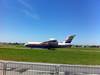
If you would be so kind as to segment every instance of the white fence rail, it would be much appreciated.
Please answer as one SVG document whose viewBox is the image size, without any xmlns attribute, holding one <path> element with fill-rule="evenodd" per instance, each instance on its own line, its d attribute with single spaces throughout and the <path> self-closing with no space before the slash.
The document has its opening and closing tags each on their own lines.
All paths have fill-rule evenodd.
<svg viewBox="0 0 100 75">
<path fill-rule="evenodd" d="M 20 63 L 16 62 L 0 62 L 0 75 L 86 75 L 90 74 L 88 75 L 92 74 L 93 75 L 93 74 L 98 75 L 100 75 L 100 66 L 96 65 L 98 66 L 94 66 L 88 65 L 90 66 L 84 65 L 70 65 L 56 64 L 46 64 L 42 63 L 44 64 L 40 63 L 22 63 L 18 62 Z"/>
</svg>

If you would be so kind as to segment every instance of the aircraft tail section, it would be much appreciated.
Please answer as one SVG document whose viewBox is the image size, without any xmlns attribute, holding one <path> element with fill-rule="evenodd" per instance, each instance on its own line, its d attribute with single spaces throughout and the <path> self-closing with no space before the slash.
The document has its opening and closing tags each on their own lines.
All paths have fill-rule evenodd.
<svg viewBox="0 0 100 75">
<path fill-rule="evenodd" d="M 76 35 L 72 35 L 68 37 L 65 41 L 65 43 L 71 43 L 73 39 Z"/>
</svg>

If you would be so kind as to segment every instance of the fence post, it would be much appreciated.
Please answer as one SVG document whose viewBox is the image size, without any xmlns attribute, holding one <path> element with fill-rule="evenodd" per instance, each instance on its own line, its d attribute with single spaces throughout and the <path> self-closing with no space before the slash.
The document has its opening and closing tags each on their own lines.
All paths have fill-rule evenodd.
<svg viewBox="0 0 100 75">
<path fill-rule="evenodd" d="M 57 65 L 56 68 L 56 75 L 60 75 L 59 74 L 60 65 Z"/>
<path fill-rule="evenodd" d="M 3 63 L 3 75 L 6 75 L 6 70 L 7 64 L 5 63 Z"/>
</svg>

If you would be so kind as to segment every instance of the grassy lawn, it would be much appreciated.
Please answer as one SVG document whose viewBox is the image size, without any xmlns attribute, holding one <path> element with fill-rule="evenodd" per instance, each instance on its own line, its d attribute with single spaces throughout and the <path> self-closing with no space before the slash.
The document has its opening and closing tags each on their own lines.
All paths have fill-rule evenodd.
<svg viewBox="0 0 100 75">
<path fill-rule="evenodd" d="M 100 66 L 100 48 L 63 48 L 57 49 L 54 51 L 39 49 L 27 49 L 23 48 L 25 49 L 17 48 L 19 49 L 15 48 L 0 48 L 0 59 L 3 60 L 23 61 L 34 62 L 40 62 L 53 63 L 68 64 L 99 64 Z"/>
</svg>

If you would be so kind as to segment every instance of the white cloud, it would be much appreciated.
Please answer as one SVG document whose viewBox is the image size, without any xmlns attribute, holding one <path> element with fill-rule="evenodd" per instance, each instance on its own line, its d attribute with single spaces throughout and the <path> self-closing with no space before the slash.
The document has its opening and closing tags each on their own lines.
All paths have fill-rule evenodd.
<svg viewBox="0 0 100 75">
<path fill-rule="evenodd" d="M 27 10 L 22 10 L 22 12 L 34 19 L 37 20 L 39 20 L 40 19 L 39 15 L 34 13 L 34 14 L 30 12 Z"/>
<path fill-rule="evenodd" d="M 27 8 L 31 10 L 33 9 L 31 5 L 26 2 L 24 1 L 26 0 L 18 0 L 18 2 Z"/>
<path fill-rule="evenodd" d="M 40 18 L 39 15 L 33 10 L 33 7 L 28 3 L 25 0 L 18 0 L 18 2 L 26 8 L 21 10 L 23 13 L 25 13 L 27 16 L 30 16 L 32 18 L 36 20 L 39 20 Z M 33 11 L 34 11 L 34 12 Z"/>
</svg>

